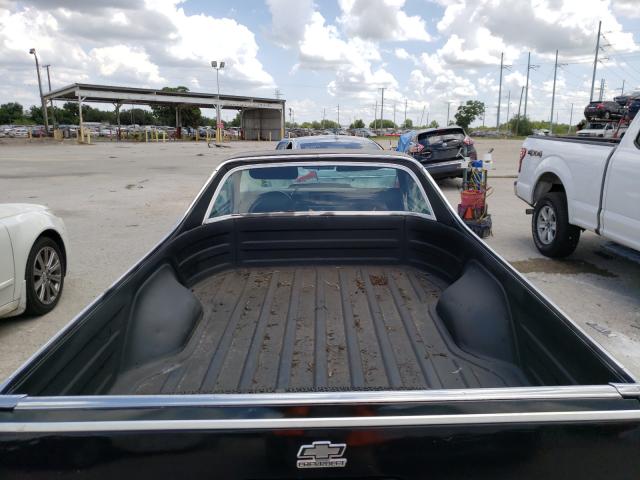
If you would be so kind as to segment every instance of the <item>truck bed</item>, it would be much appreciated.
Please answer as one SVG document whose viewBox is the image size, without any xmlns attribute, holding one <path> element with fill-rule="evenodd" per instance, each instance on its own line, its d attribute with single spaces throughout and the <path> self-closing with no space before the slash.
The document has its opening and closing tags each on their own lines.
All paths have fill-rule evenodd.
<svg viewBox="0 0 640 480">
<path fill-rule="evenodd" d="M 523 372 L 511 364 L 466 353 L 456 346 L 434 308 L 442 290 L 448 286 L 433 276 L 409 266 L 357 266 L 239 268 L 218 273 L 195 285 L 192 290 L 203 306 L 203 313 L 184 348 L 168 357 L 120 375 L 110 394 L 252 393 L 257 392 L 331 391 L 378 389 L 393 390 L 521 386 L 529 385 Z"/>
</svg>

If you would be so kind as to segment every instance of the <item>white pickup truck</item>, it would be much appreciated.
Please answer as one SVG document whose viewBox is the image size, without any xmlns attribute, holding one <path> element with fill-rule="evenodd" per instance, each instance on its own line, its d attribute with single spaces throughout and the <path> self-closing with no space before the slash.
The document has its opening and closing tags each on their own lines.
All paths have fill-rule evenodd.
<svg viewBox="0 0 640 480">
<path fill-rule="evenodd" d="M 515 185 L 516 195 L 534 208 L 527 211 L 532 214 L 532 233 L 535 245 L 542 254 L 551 257 L 563 257 L 571 254 L 577 246 L 582 230 L 589 230 L 630 248 L 640 250 L 640 115 L 636 117 L 622 139 L 531 136 L 526 139 L 520 152 L 519 175 Z"/>
</svg>

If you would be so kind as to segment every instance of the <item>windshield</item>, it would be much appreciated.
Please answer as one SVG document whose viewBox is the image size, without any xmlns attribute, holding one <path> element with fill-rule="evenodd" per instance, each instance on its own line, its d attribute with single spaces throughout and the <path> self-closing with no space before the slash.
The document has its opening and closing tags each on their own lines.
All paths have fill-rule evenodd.
<svg viewBox="0 0 640 480">
<path fill-rule="evenodd" d="M 424 193 L 414 176 L 404 169 L 393 166 L 358 165 L 337 163 L 319 164 L 289 164 L 285 166 L 261 166 L 240 168 L 229 174 L 219 188 L 213 201 L 208 218 L 212 218 L 235 214 L 290 212 L 409 212 L 432 216 L 432 211 Z"/>
</svg>

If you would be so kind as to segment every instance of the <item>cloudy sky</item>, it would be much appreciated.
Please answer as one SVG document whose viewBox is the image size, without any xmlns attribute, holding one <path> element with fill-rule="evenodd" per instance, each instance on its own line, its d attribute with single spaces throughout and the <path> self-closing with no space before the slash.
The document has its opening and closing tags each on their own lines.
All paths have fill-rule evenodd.
<svg viewBox="0 0 640 480">
<path fill-rule="evenodd" d="M 343 125 L 359 117 L 371 122 L 381 86 L 385 88 L 385 117 L 403 120 L 406 100 L 408 118 L 445 120 L 448 101 L 453 109 L 462 101 L 478 98 L 487 104 L 486 124 L 496 124 L 500 53 L 510 68 L 504 70 L 502 117 L 506 117 L 508 92 L 511 96 L 510 115 L 517 109 L 520 92 L 525 81 L 527 54 L 531 50 L 532 65 L 528 109 L 530 118 L 541 119 L 549 116 L 555 49 L 560 50 L 556 103 L 560 121 L 568 121 L 572 102 L 579 113 L 588 99 L 598 20 L 602 21 L 603 45 L 596 83 L 605 78 L 605 97 L 616 95 L 625 80 L 625 90 L 640 86 L 640 0 L 315 0 L 217 1 L 193 0 L 0 0 L 0 103 L 17 100 L 27 106 L 37 103 L 37 83 L 30 48 L 36 48 L 42 64 L 51 64 L 52 89 L 76 82 L 153 87 L 184 85 L 194 91 L 215 91 L 215 75 L 208 63 L 215 59 L 228 62 L 221 76 L 221 92 L 272 97 L 279 88 L 298 121 L 338 117 Z"/>
</svg>

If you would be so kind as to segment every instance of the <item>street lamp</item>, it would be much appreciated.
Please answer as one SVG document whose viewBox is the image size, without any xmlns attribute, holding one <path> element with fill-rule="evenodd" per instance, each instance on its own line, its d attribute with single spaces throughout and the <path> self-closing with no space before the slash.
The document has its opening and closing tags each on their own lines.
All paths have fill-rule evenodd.
<svg viewBox="0 0 640 480">
<path fill-rule="evenodd" d="M 40 70 L 39 63 L 35 48 L 31 48 L 29 51 L 30 54 L 34 55 L 36 67 L 38 82 L 40 96 L 43 116 L 44 118 L 45 130 L 48 136 L 49 129 L 48 122 L 48 114 L 46 104 L 44 100 L 41 81 Z"/>
<path fill-rule="evenodd" d="M 48 87 L 48 91 L 51 92 L 52 91 L 51 86 L 50 74 L 50 70 L 51 64 L 46 64 L 48 65 L 43 65 L 43 68 L 45 68 L 47 72 Z M 50 99 L 50 104 L 52 111 L 52 119 L 54 127 L 55 129 L 56 122 L 54 104 L 53 106 L 53 101 L 54 100 Z"/>
<path fill-rule="evenodd" d="M 216 139 L 217 143 L 221 143 L 221 128 L 220 105 L 220 99 L 219 76 L 219 70 L 225 67 L 225 61 L 216 62 L 218 61 L 211 61 L 211 65 L 216 71 L 217 93 L 217 106 L 216 135 Z"/>
</svg>

